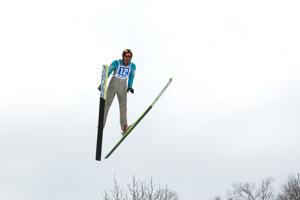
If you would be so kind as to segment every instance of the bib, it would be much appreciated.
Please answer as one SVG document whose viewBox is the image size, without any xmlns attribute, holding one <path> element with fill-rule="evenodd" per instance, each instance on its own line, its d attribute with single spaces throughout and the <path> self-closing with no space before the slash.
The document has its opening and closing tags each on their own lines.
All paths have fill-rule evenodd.
<svg viewBox="0 0 300 200">
<path fill-rule="evenodd" d="M 130 73 L 130 66 L 127 66 L 119 65 L 117 72 L 115 75 L 117 77 L 121 79 L 128 79 L 128 77 Z"/>
</svg>

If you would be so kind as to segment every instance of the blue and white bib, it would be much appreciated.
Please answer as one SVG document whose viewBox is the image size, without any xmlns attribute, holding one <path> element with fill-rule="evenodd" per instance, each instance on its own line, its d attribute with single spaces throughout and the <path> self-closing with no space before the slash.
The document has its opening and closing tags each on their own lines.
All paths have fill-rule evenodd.
<svg viewBox="0 0 300 200">
<path fill-rule="evenodd" d="M 128 79 L 130 72 L 131 68 L 131 64 L 130 66 L 124 66 L 119 63 L 119 66 L 115 75 L 113 75 L 121 79 Z"/>
</svg>

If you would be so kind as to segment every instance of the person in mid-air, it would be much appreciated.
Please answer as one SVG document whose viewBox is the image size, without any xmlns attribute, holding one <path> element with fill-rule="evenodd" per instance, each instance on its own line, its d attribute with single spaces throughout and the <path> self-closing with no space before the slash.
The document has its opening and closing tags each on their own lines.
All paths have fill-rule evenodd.
<svg viewBox="0 0 300 200">
<path fill-rule="evenodd" d="M 110 107 L 116 94 L 118 98 L 120 110 L 120 123 L 122 131 L 122 136 L 130 127 L 127 122 L 127 93 L 130 91 L 134 95 L 134 90 L 132 87 L 136 69 L 136 65 L 133 63 L 131 61 L 133 55 L 131 49 L 125 49 L 122 54 L 122 59 L 117 60 L 113 61 L 109 67 L 108 78 L 113 71 L 113 75 L 111 79 L 107 90 L 105 106 L 103 127 L 104 127 Z"/>
</svg>

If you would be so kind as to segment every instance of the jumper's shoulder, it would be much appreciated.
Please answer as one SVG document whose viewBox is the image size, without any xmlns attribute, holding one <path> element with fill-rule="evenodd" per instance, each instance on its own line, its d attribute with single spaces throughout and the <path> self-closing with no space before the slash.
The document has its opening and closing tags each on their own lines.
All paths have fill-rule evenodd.
<svg viewBox="0 0 300 200">
<path fill-rule="evenodd" d="M 111 67 L 113 65 L 115 67 L 117 67 L 119 64 L 119 60 L 115 60 L 111 63 Z"/>
<path fill-rule="evenodd" d="M 110 72 L 115 69 L 118 68 L 119 64 L 119 61 L 118 60 L 114 60 L 109 67 L 109 70 Z"/>
</svg>

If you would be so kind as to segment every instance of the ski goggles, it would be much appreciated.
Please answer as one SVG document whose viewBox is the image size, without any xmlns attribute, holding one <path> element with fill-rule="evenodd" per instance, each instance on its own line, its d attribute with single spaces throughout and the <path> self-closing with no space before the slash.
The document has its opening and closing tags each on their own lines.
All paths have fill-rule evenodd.
<svg viewBox="0 0 300 200">
<path fill-rule="evenodd" d="M 131 59 L 131 53 L 125 53 L 125 57 L 130 57 Z"/>
</svg>

